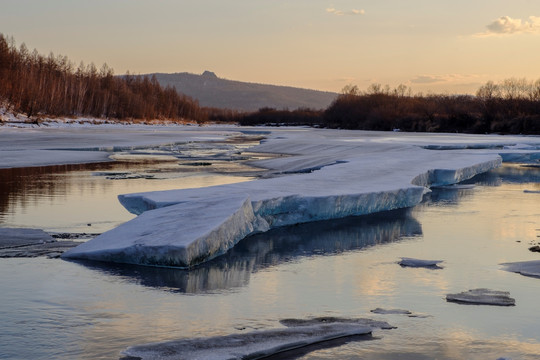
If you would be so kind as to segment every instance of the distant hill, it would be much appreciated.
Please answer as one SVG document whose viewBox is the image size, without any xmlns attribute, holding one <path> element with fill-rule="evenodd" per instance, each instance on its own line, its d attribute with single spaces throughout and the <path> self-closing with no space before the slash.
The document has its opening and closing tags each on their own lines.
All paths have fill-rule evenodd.
<svg viewBox="0 0 540 360">
<path fill-rule="evenodd" d="M 206 107 L 224 108 L 247 111 L 254 111 L 264 107 L 293 110 L 299 108 L 323 109 L 329 106 L 338 94 L 334 93 L 291 87 L 260 84 L 228 80 L 217 77 L 215 73 L 206 70 L 202 75 L 187 73 L 166 74 L 162 73 L 148 74 L 148 76 L 155 75 L 159 83 L 163 86 L 174 86 L 177 91 L 198 100 L 200 105 Z"/>
</svg>

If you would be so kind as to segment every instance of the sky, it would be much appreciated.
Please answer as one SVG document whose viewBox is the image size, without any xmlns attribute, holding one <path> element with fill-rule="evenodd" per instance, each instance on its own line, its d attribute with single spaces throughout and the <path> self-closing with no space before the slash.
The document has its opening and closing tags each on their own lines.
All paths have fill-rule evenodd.
<svg viewBox="0 0 540 360">
<path fill-rule="evenodd" d="M 338 92 L 346 85 L 356 85 L 363 91 L 371 84 L 388 84 L 392 89 L 401 84 L 409 86 L 416 93 L 474 93 L 483 83 L 513 78 L 540 79 L 540 1 L 536 0 L 311 0 L 42 0 L 0 0 L 0 33 L 13 37 L 18 45 L 24 43 L 31 50 L 35 48 L 42 54 L 66 55 L 74 63 L 94 63 L 99 69 L 104 62 L 119 75 L 129 72 L 133 74 L 186 72 L 200 74 L 206 70 L 214 72 L 221 78 L 250 82 L 292 86 Z"/>
</svg>

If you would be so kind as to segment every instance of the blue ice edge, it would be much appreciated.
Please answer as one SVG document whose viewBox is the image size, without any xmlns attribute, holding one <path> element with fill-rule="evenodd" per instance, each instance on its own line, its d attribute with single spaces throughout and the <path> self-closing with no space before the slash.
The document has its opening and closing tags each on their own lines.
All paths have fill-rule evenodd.
<svg viewBox="0 0 540 360">
<path fill-rule="evenodd" d="M 502 161 L 499 155 L 467 155 L 448 163 L 462 165 L 446 169 L 431 169 L 414 176 L 415 169 L 404 167 L 397 170 L 382 171 L 386 176 L 371 176 L 362 163 L 354 159 L 323 168 L 315 172 L 195 189 L 188 189 L 121 195 L 119 199 L 123 206 L 139 216 L 101 235 L 62 254 L 63 259 L 82 259 L 153 266 L 191 268 L 223 254 L 249 235 L 267 231 L 275 227 L 361 215 L 416 206 L 431 186 L 453 184 L 500 166 Z M 442 159 L 435 159 L 433 164 L 440 163 Z"/>
</svg>

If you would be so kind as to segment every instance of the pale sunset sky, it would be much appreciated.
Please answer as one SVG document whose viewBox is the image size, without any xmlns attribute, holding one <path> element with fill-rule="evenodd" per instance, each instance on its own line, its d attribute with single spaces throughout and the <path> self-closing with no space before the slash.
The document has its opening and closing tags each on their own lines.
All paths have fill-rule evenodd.
<svg viewBox="0 0 540 360">
<path fill-rule="evenodd" d="M 474 93 L 479 86 L 490 80 L 496 81 L 512 77 L 534 80 L 540 78 L 540 0 L 372 0 L 286 0 L 0 0 L 0 32 L 6 36 L 13 36 L 18 45 L 24 42 L 30 50 L 35 48 L 42 54 L 67 55 L 76 66 L 82 61 L 87 64 L 92 62 L 99 68 L 105 62 L 120 76 L 128 71 L 135 74 L 214 71 L 219 77 L 235 80 L 293 86 L 339 92 L 346 84 L 353 84 L 364 90 L 372 83 L 388 84 L 393 88 L 400 84 L 409 85 L 414 92 L 459 93 Z"/>
</svg>

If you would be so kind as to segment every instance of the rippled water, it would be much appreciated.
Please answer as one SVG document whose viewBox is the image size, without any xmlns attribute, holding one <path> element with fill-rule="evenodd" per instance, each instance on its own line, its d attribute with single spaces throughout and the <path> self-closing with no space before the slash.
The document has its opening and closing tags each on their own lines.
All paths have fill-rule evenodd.
<svg viewBox="0 0 540 360">
<path fill-rule="evenodd" d="M 474 179 L 475 188 L 462 190 L 438 190 L 426 197 L 425 202 L 415 208 L 376 215 L 283 228 L 248 238 L 227 254 L 193 271 L 66 261 L 55 259 L 0 259 L 0 320 L 0 359 L 118 359 L 121 351 L 130 345 L 166 340 L 247 332 L 251 330 L 278 327 L 280 318 L 321 316 L 368 317 L 387 321 L 399 328 L 375 332 L 375 341 L 356 342 L 303 355 L 304 359 L 493 359 L 504 356 L 514 359 L 537 359 L 540 352 L 540 315 L 536 309 L 540 293 L 540 280 L 500 270 L 498 263 L 538 259 L 540 255 L 529 251 L 527 247 L 540 242 L 540 195 L 523 190 L 540 190 L 540 169 L 515 166 L 506 166 Z M 155 179 L 108 180 L 84 171 L 76 184 L 66 185 L 65 203 L 80 203 L 103 188 L 124 192 L 140 191 Z M 444 295 L 480 287 L 509 291 L 516 300 L 516 307 L 468 306 L 445 302 Z M 84 228 L 88 222 L 110 226 L 125 219 L 108 208 L 116 199 L 103 199 L 107 205 L 96 205 L 79 219 L 55 219 L 51 226 L 37 225 L 53 231 Z M 403 268 L 396 263 L 401 256 L 444 260 L 442 270 Z M 2 225 L 31 225 L 33 217 L 14 211 L 11 200 L 2 204 Z M 377 307 L 406 309 L 425 316 L 377 315 L 369 312 Z M 23 213 L 30 214 L 46 200 L 26 195 Z M 91 190 L 84 187 L 98 178 L 104 181 Z M 128 188 L 131 181 L 141 181 L 140 188 Z M 47 198 L 48 180 L 44 180 L 42 194 Z M 37 184 L 50 176 L 36 175 Z M 114 188 L 119 181 L 125 182 L 121 189 Z M 68 177 L 70 171 L 52 176 Z"/>
</svg>

